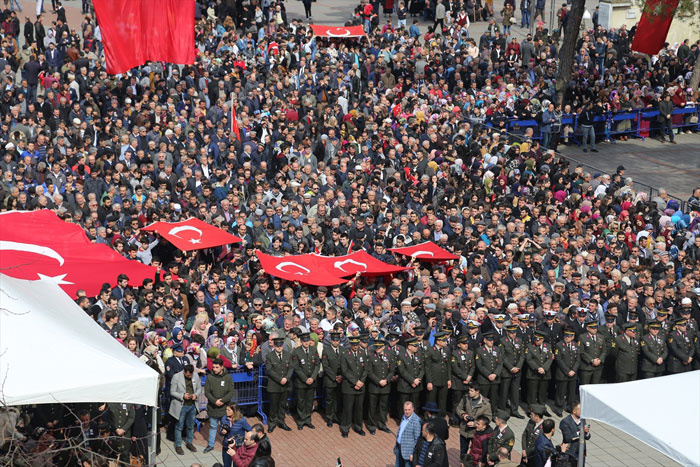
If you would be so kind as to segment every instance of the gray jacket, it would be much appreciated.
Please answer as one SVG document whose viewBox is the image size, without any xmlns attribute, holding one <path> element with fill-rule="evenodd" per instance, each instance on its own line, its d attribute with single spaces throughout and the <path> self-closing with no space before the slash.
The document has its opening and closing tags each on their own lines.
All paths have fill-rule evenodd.
<svg viewBox="0 0 700 467">
<path fill-rule="evenodd" d="M 184 395 L 186 391 L 186 385 L 184 371 L 182 371 L 175 374 L 172 378 L 170 388 L 171 401 L 169 409 L 169 414 L 178 420 L 184 403 Z M 202 392 L 201 380 L 195 371 L 192 377 L 192 383 L 195 394 L 198 399 Z M 199 411 L 198 401 L 195 399 L 194 403 L 197 411 Z"/>
</svg>

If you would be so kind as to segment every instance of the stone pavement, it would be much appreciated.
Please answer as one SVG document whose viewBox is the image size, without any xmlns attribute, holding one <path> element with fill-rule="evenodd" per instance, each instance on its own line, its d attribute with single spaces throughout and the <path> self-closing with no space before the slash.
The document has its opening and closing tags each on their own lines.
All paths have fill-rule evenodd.
<svg viewBox="0 0 700 467">
<path fill-rule="evenodd" d="M 319 413 L 313 413 L 314 431 L 307 428 L 300 432 L 296 430 L 296 425 L 291 417 L 287 416 L 287 424 L 294 429 L 290 433 L 277 429 L 269 436 L 276 465 L 287 467 L 331 467 L 336 465 L 336 461 L 339 456 L 344 467 L 394 466 L 393 448 L 395 443 L 395 435 L 377 431 L 377 435 L 361 437 L 352 431 L 347 439 L 341 437 L 338 427 L 328 428 Z M 657 451 L 626 434 L 606 425 L 590 421 L 592 437 L 588 444 L 588 455 L 586 461 L 587 467 L 670 467 L 679 465 Z M 179 456 L 174 452 L 173 443 L 166 441 L 163 434 L 162 454 L 158 457 L 158 464 L 166 466 L 188 467 L 197 462 L 207 467 L 221 461 L 221 448 L 218 442 L 214 451 L 203 455 L 202 450 L 206 444 L 207 425 L 203 424 L 201 433 L 195 433 L 195 443 L 199 452 L 191 454 L 187 449 L 184 456 Z M 450 435 L 447 443 L 449 466 L 459 466 L 459 433 L 457 428 L 450 428 Z M 521 448 L 521 436 L 527 421 L 513 418 L 508 422 L 516 437 L 513 459 L 519 463 Z M 562 443 L 558 427 L 560 418 L 554 416 L 557 426 L 555 444 Z M 395 434 L 399 428 L 394 421 L 390 419 L 388 426 Z M 248 419 L 252 425 L 258 419 Z"/>
</svg>

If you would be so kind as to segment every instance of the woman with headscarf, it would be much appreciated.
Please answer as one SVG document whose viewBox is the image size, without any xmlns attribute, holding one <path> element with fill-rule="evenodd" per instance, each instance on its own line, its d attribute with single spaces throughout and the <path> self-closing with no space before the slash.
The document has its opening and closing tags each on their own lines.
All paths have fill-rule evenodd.
<svg viewBox="0 0 700 467">
<path fill-rule="evenodd" d="M 233 364 L 233 368 L 236 368 L 242 352 L 241 348 L 239 345 L 239 336 L 236 334 L 226 337 L 225 344 L 221 349 L 221 354 L 230 360 Z"/>
</svg>

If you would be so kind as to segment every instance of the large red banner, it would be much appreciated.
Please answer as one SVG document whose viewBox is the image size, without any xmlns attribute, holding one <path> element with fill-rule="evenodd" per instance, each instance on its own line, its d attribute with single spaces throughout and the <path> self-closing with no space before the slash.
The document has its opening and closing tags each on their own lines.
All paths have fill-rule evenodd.
<svg viewBox="0 0 700 467">
<path fill-rule="evenodd" d="M 423 243 L 399 248 L 392 248 L 388 250 L 403 255 L 412 257 L 423 261 L 430 262 L 446 261 L 459 259 L 459 257 L 443 249 L 432 242 L 428 241 Z"/>
<path fill-rule="evenodd" d="M 310 25 L 316 37 L 346 38 L 361 37 L 366 35 L 362 26 L 340 26 L 318 25 Z"/>
<path fill-rule="evenodd" d="M 157 222 L 149 225 L 141 229 L 142 231 L 155 232 L 183 251 L 195 250 L 242 242 L 241 238 L 231 234 L 221 229 L 196 218 L 191 218 L 184 221 L 168 223 L 166 222 Z"/>
<path fill-rule="evenodd" d="M 663 47 L 679 0 L 648 0 L 646 6 L 636 30 L 631 49 L 643 53 L 650 55 L 656 55 Z"/>
</svg>

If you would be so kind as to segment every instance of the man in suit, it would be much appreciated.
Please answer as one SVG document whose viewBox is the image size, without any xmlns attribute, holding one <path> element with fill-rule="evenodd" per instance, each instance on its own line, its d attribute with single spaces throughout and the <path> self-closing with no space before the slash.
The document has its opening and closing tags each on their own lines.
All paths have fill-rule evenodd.
<svg viewBox="0 0 700 467">
<path fill-rule="evenodd" d="M 285 418 L 287 395 L 293 370 L 290 353 L 284 350 L 284 344 L 285 338 L 276 333 L 273 339 L 274 346 L 274 350 L 267 354 L 265 362 L 268 379 L 268 383 L 267 392 L 270 400 L 270 404 L 268 422 L 268 432 L 272 432 L 277 426 L 286 431 L 292 430 L 286 424 L 284 420 Z"/>
<path fill-rule="evenodd" d="M 591 439 L 590 428 L 588 425 L 582 426 L 582 422 L 580 417 L 581 413 L 581 408 L 580 403 L 577 403 L 572 406 L 571 414 L 560 421 L 560 429 L 562 433 L 563 440 L 562 442 L 569 445 L 569 447 L 564 456 L 574 462 L 578 459 L 580 446 L 581 428 L 583 428 L 583 433 L 586 440 Z"/>
<path fill-rule="evenodd" d="M 201 382 L 200 378 L 194 376 L 194 366 L 189 364 L 184 366 L 184 370 L 174 375 L 171 382 L 170 389 L 171 403 L 170 401 L 169 414 L 178 421 L 175 428 L 175 450 L 178 455 L 184 455 L 184 451 L 182 448 L 182 429 L 186 428 L 186 447 L 192 452 L 198 451 L 193 444 L 195 417 L 198 411 L 197 400 L 202 391 Z"/>
<path fill-rule="evenodd" d="M 366 436 L 362 428 L 363 424 L 363 405 L 365 393 L 365 383 L 367 378 L 368 370 L 366 358 L 364 354 L 359 348 L 360 341 L 359 337 L 352 337 L 349 339 L 350 349 L 341 353 L 341 371 L 343 378 L 342 383 L 343 405 L 343 413 L 341 425 L 341 433 L 344 438 L 348 437 L 350 426 L 352 425 L 355 432 L 362 436 Z"/>
<path fill-rule="evenodd" d="M 297 397 L 297 426 L 300 431 L 305 425 L 314 430 L 315 428 L 311 421 L 311 417 L 317 377 L 320 370 L 320 358 L 315 348 L 311 348 L 312 344 L 309 331 L 303 325 L 300 329 L 299 337 L 302 345 L 294 349 L 292 353 L 292 366 L 294 370 L 294 386 Z"/>
<path fill-rule="evenodd" d="M 330 346 L 326 345 L 323 349 L 321 358 L 324 372 L 323 383 L 326 393 L 326 403 L 325 414 L 328 427 L 332 427 L 334 422 L 339 423 L 338 405 L 339 389 L 343 379 L 340 366 L 340 342 L 341 332 L 336 330 L 330 331 Z"/>
<path fill-rule="evenodd" d="M 413 459 L 413 454 L 415 446 L 421 434 L 421 420 L 415 412 L 414 406 L 411 401 L 406 401 L 403 406 L 404 415 L 400 423 L 395 445 L 394 450 L 396 457 L 395 465 L 398 467 L 411 467 Z"/>
</svg>

